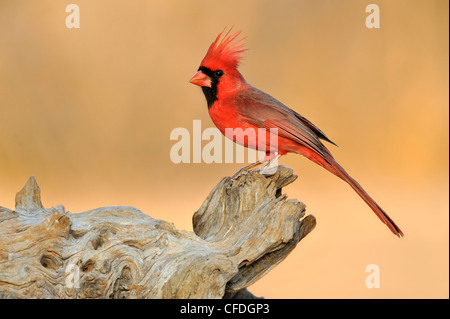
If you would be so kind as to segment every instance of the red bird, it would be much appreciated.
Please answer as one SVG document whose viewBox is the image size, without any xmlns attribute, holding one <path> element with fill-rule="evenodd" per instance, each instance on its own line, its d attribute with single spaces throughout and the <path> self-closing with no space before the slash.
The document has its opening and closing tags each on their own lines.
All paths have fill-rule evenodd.
<svg viewBox="0 0 450 319">
<path fill-rule="evenodd" d="M 248 84 L 238 70 L 238 67 L 244 51 L 243 40 L 236 40 L 240 31 L 230 35 L 230 30 L 222 38 L 223 31 L 211 45 L 201 63 L 197 73 L 191 78 L 190 82 L 201 87 L 206 99 L 209 113 L 212 120 L 219 130 L 225 135 L 225 128 L 235 129 L 240 127 L 243 131 L 249 128 L 256 130 L 263 128 L 269 134 L 269 129 L 277 129 L 278 144 L 276 149 L 268 143 L 270 138 L 258 136 L 255 142 L 249 142 L 249 139 L 236 140 L 236 136 L 232 137 L 234 141 L 250 148 L 267 150 L 265 162 L 275 158 L 275 152 L 279 152 L 277 157 L 289 153 L 301 154 L 348 183 L 395 235 L 402 237 L 403 233 L 391 218 L 384 211 L 365 191 L 336 161 L 330 152 L 321 141 L 322 140 L 335 144 L 318 128 L 308 120 L 269 95 Z"/>
</svg>

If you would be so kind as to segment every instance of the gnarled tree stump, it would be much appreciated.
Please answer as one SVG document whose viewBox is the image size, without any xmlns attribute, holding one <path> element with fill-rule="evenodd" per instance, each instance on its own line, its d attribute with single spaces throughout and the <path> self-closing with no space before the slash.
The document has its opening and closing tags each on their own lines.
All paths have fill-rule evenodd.
<svg viewBox="0 0 450 319">
<path fill-rule="evenodd" d="M 63 206 L 44 208 L 41 201 L 39 188 L 34 177 L 30 178 L 24 187 L 16 196 L 15 211 L 0 207 L 0 298 L 251 298 L 255 297 L 245 289 L 278 265 L 315 226 L 315 218 L 310 215 L 305 217 L 305 205 L 281 194 L 281 188 L 297 179 L 290 168 L 279 167 L 273 176 L 264 176 L 254 171 L 236 178 L 226 188 L 230 178 L 222 179 L 193 217 L 194 232 L 177 230 L 171 223 L 153 218 L 132 207 L 106 207 L 75 214 L 65 211 Z"/>
</svg>

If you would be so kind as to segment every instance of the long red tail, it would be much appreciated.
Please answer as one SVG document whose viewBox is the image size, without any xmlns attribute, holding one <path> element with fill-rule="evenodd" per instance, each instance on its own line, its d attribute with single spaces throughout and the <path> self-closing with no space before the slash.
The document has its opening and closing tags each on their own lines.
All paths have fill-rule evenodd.
<svg viewBox="0 0 450 319">
<path fill-rule="evenodd" d="M 386 213 L 368 194 L 361 186 L 358 182 L 351 177 L 336 161 L 328 150 L 323 146 L 324 151 L 327 161 L 321 156 L 315 152 L 306 148 L 302 146 L 299 146 L 298 153 L 305 156 L 314 162 L 320 165 L 329 171 L 348 183 L 356 192 L 368 205 L 374 212 L 378 217 L 395 235 L 399 237 L 403 237 L 404 235 L 400 229 L 390 217 Z"/>
<path fill-rule="evenodd" d="M 348 183 L 368 205 L 374 212 L 378 217 L 395 235 L 399 237 L 403 237 L 404 235 L 400 229 L 395 223 L 387 214 L 368 194 L 355 179 L 354 179 L 333 159 L 330 162 L 333 164 L 331 165 L 335 171 L 333 173 Z"/>
</svg>

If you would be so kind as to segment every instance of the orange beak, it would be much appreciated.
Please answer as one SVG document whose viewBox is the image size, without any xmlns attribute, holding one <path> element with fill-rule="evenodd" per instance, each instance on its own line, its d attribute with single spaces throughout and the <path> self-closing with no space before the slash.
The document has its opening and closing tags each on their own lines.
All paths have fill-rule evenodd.
<svg viewBox="0 0 450 319">
<path fill-rule="evenodd" d="M 195 75 L 190 79 L 190 83 L 203 87 L 211 87 L 211 82 L 210 78 L 201 71 L 196 72 L 198 73 L 193 74 Z"/>
</svg>

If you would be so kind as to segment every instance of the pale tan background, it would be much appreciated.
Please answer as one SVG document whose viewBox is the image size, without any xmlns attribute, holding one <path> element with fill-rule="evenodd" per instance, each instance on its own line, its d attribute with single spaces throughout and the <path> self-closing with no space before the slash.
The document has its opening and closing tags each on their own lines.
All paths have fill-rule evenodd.
<svg viewBox="0 0 450 319">
<path fill-rule="evenodd" d="M 271 94 L 317 124 L 340 148 L 330 147 L 336 158 L 366 189 L 404 230 L 405 239 L 395 238 L 355 193 L 342 181 L 298 155 L 286 155 L 280 162 L 294 169 L 300 179 L 284 190 L 289 196 L 306 202 L 308 211 L 318 219 L 317 227 L 282 264 L 249 289 L 254 293 L 271 298 L 449 298 L 448 115 L 449 105 L 448 92 L 448 0 L 365 1 L 361 0 L 211 1 L 76 0 L 70 1 L 0 0 L 0 205 L 13 209 L 15 194 L 31 175 L 35 175 L 41 188 L 43 204 L 49 207 L 62 204 L 70 211 L 79 212 L 102 206 L 127 205 L 136 207 L 153 217 L 173 222 L 180 229 L 192 230 L 191 217 L 221 177 L 233 174 L 242 164 L 173 164 L 169 158 L 171 130 L 178 127 L 192 128 L 192 119 L 201 119 L 205 128 L 212 126 L 201 90 L 188 83 L 211 42 L 226 25 L 242 29 L 249 49 L 241 70 L 249 82 Z M 365 5 L 379 3 L 381 11 L 381 29 L 370 30 L 365 27 Z M 81 29 L 65 28 L 65 6 L 70 3 L 78 3 L 81 13 Z M 365 266 L 373 263 L 380 267 L 380 289 L 367 289 Z"/>
</svg>

